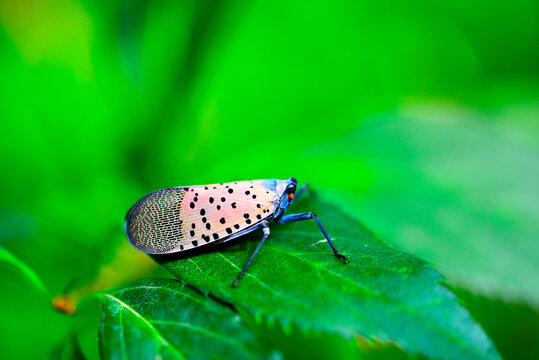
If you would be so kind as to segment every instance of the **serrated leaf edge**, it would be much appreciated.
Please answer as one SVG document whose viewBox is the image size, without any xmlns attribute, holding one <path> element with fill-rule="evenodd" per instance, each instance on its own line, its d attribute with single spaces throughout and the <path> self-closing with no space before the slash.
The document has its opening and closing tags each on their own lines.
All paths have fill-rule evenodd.
<svg viewBox="0 0 539 360">
<path fill-rule="evenodd" d="M 235 307 L 240 307 L 251 313 L 257 322 L 263 321 L 276 323 L 281 327 L 286 334 L 291 333 L 293 325 L 297 325 L 303 334 L 307 334 L 311 331 L 329 331 L 325 328 L 317 328 L 297 321 L 284 316 L 275 315 L 246 306 L 233 300 L 219 295 L 211 291 L 211 289 L 205 289 L 206 292 L 217 298 L 230 304 Z M 454 305 L 458 307 L 461 311 L 465 311 L 473 322 L 482 329 L 482 327 L 474 320 L 466 309 L 458 303 L 459 298 L 444 286 L 445 282 L 445 278 L 437 271 L 433 265 L 419 259 L 423 266 L 421 271 L 428 271 L 432 273 L 436 276 L 435 282 L 432 286 L 439 286 L 444 289 L 447 297 L 445 300 L 454 301 Z M 359 332 L 351 333 L 347 335 L 340 332 L 332 332 L 347 339 L 357 334 L 362 336 L 367 339 L 394 343 L 406 351 L 411 354 L 424 354 L 420 351 L 414 351 L 408 348 L 408 344 L 397 341 L 393 339 L 383 339 L 373 335 L 364 335 Z M 449 338 L 455 339 L 460 348 L 468 352 L 474 353 L 480 358 L 484 358 L 486 354 L 479 352 L 476 348 L 465 343 L 457 339 L 451 334 L 446 332 L 439 326 L 434 326 L 440 333 Z M 251 277 L 276 295 L 281 295 L 254 275 L 247 273 L 245 275 Z M 378 292 L 364 285 L 359 284 L 353 283 L 371 294 L 379 296 Z M 276 251 L 298 258 L 297 254 L 273 247 Z M 218 252 L 230 265 L 239 270 L 241 269 L 223 254 Z M 341 278 L 343 276 L 323 267 L 321 268 L 336 276 Z M 192 258 L 187 259 L 195 264 L 199 270 L 203 271 Z M 312 266 L 319 267 L 319 266 L 305 259 L 299 259 L 311 264 Z M 181 281 L 198 289 L 196 285 L 187 282 L 184 280 Z M 497 355 L 497 351 L 488 337 L 487 338 L 494 349 Z M 432 328 L 434 324 L 430 322 L 428 326 Z"/>
</svg>

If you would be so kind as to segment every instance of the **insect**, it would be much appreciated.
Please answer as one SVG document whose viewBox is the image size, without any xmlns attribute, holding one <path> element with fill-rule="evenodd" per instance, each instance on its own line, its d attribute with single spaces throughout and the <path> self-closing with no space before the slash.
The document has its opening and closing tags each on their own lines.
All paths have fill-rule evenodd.
<svg viewBox="0 0 539 360">
<path fill-rule="evenodd" d="M 286 180 L 271 179 L 168 188 L 154 191 L 145 196 L 132 207 L 127 216 L 127 236 L 132 245 L 140 251 L 150 254 L 168 254 L 184 251 L 213 243 L 225 242 L 260 229 L 264 232 L 262 239 L 246 264 L 232 284 L 236 287 L 260 249 L 270 235 L 269 222 L 285 223 L 303 220 L 314 219 L 337 258 L 341 259 L 347 264 L 349 260 L 339 253 L 317 216 L 311 212 L 284 215 L 290 204 L 308 187 L 304 185 L 296 193 L 297 181 L 294 177 Z"/>
</svg>

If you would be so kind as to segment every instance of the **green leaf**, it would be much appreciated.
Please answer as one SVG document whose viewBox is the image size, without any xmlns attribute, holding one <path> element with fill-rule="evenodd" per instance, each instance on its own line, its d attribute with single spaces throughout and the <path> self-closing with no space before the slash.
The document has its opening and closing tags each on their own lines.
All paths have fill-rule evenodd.
<svg viewBox="0 0 539 360">
<path fill-rule="evenodd" d="M 32 285 L 34 286 L 47 302 L 50 302 L 52 296 L 49 289 L 43 282 L 39 276 L 29 267 L 10 252 L 4 248 L 0 247 L 0 264 L 8 266 L 16 271 L 23 277 Z"/>
<path fill-rule="evenodd" d="M 539 306 L 539 227 L 536 222 L 539 217 L 539 185 L 539 149 L 536 130 L 517 124 L 520 118 L 537 118 L 538 107 L 509 106 L 501 112 L 483 113 L 457 106 L 415 105 L 390 113 L 382 114 L 347 135 L 314 147 L 304 153 L 301 162 L 306 168 L 317 168 L 320 163 L 325 164 L 327 173 L 341 172 L 338 180 L 314 174 L 308 177 L 326 198 L 339 198 L 343 209 L 381 234 L 393 245 L 434 263 L 453 284 L 479 294 Z"/>
<path fill-rule="evenodd" d="M 387 246 L 359 223 L 332 206 L 311 197 L 289 212 L 312 211 L 318 214 L 336 245 L 352 261 L 347 266 L 334 257 L 314 221 L 272 226 L 272 235 L 262 249 L 237 288 L 232 288 L 231 283 L 247 260 L 259 240 L 259 234 L 236 240 L 229 246 L 208 248 L 206 252 L 190 256 L 185 254 L 154 258 L 178 278 L 200 289 L 235 305 L 242 311 L 246 311 L 256 318 L 279 323 L 286 329 L 296 324 L 302 329 L 336 333 L 348 338 L 358 333 L 370 340 L 394 341 L 411 353 L 419 353 L 433 358 L 486 359 L 498 359 L 499 355 L 483 331 L 471 318 L 468 312 L 458 305 L 458 299 L 442 285 L 443 277 L 423 261 L 411 255 L 400 252 Z"/>
<path fill-rule="evenodd" d="M 76 336 L 72 335 L 67 339 L 56 349 L 52 352 L 48 358 L 48 360 L 66 360 L 81 359 L 85 359 L 85 358 L 80 348 L 80 345 Z"/>
<path fill-rule="evenodd" d="M 171 279 L 142 279 L 126 287 L 102 294 L 103 312 L 99 333 L 99 345 L 102 359 L 115 359 L 124 358 L 141 359 L 145 358 L 180 359 L 188 358 L 193 359 L 258 359 L 269 354 L 264 345 L 257 341 L 253 333 L 242 324 L 240 316 L 228 307 L 205 296 L 185 285 Z"/>
<path fill-rule="evenodd" d="M 526 304 L 512 303 L 505 302 L 498 299 L 492 299 L 487 297 L 474 295 L 468 291 L 460 289 L 452 289 L 464 302 L 476 320 L 480 322 L 482 326 L 489 335 L 503 359 L 539 359 L 539 343 L 536 338 L 539 333 L 539 312 Z"/>
</svg>

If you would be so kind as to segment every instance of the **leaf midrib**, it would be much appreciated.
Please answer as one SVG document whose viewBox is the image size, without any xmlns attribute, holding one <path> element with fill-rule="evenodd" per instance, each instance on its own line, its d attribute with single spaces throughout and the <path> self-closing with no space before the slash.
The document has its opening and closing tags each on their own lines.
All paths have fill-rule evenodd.
<svg viewBox="0 0 539 360">
<path fill-rule="evenodd" d="M 209 330 L 205 328 L 182 322 L 180 322 L 152 319 L 154 320 L 148 320 L 148 325 L 155 324 L 166 324 L 179 326 L 203 333 L 223 342 L 228 343 L 241 350 L 245 354 L 252 358 L 256 357 L 237 340 Z M 135 291 L 140 289 L 151 290 L 165 290 L 190 299 L 208 308 L 208 304 L 184 292 L 178 291 L 178 290 L 165 287 L 149 286 L 138 285 L 138 286 L 124 288 L 120 291 L 123 293 L 126 292 Z M 137 302 L 137 305 L 146 304 L 169 303 L 165 301 L 147 301 L 143 303 Z M 138 314 L 137 312 L 126 304 L 130 309 Z M 152 326 L 157 332 L 159 331 Z M 211 311 L 215 311 L 215 309 L 211 309 Z"/>
<path fill-rule="evenodd" d="M 187 297 L 198 303 L 202 305 L 207 306 L 207 304 L 199 299 L 188 294 L 177 290 L 168 288 L 167 287 L 145 286 L 140 286 L 139 285 L 132 287 L 122 288 L 121 291 L 122 293 L 136 290 L 141 289 L 163 290 L 169 291 L 182 296 Z"/>
<path fill-rule="evenodd" d="M 164 346 L 172 350 L 172 354 L 174 354 L 176 358 L 184 360 L 186 358 L 173 346 L 171 344 L 153 325 L 140 314 L 123 301 L 117 298 L 110 294 L 105 294 L 102 296 L 105 296 L 117 303 L 123 308 L 132 313 L 136 318 L 140 319 L 143 323 L 147 325 L 152 332 L 161 342 Z M 123 324 L 122 327 L 123 330 Z"/>
</svg>

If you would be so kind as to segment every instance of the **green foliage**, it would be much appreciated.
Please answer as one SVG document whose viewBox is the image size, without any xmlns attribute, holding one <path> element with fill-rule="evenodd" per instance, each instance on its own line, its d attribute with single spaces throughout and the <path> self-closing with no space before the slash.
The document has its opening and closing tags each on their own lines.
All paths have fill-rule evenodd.
<svg viewBox="0 0 539 360">
<path fill-rule="evenodd" d="M 138 198 L 157 188 L 247 179 L 295 177 L 316 187 L 320 197 L 341 209 L 396 248 L 390 254 L 406 251 L 436 266 L 505 358 L 539 358 L 539 350 L 532 341 L 538 337 L 539 273 L 537 211 L 539 84 L 538 51 L 539 25 L 536 0 L 496 1 L 407 2 L 313 1 L 236 3 L 215 0 L 151 1 L 34 0 L 21 6 L 15 1 L 0 2 L 0 169 L 0 243 L 4 266 L 0 266 L 0 347 L 4 358 L 22 359 L 83 357 L 97 359 L 97 314 L 84 307 L 72 318 L 52 310 L 48 290 L 55 295 L 82 288 L 89 283 L 94 291 L 152 275 L 141 254 L 128 245 L 121 225 L 126 211 Z M 392 359 L 409 356 L 398 348 L 359 337 L 345 338 L 328 324 L 326 313 L 319 315 L 331 332 L 309 332 L 292 320 L 287 324 L 263 314 L 261 323 L 228 286 L 235 274 L 230 265 L 219 286 L 186 273 L 216 296 L 229 300 L 257 338 L 268 340 L 288 359 L 303 355 L 297 349 L 309 349 L 309 356 L 350 358 L 358 355 Z M 313 223 L 272 227 L 273 237 L 250 271 L 263 271 L 281 250 L 303 253 L 319 236 Z M 455 299 L 436 280 L 440 276 L 417 259 L 418 272 L 394 275 L 424 277 L 436 294 L 454 306 Z M 254 235 L 221 251 L 238 266 L 243 265 L 258 240 Z M 328 257 L 326 265 L 377 284 L 379 273 L 365 273 L 356 261 L 348 268 Z M 433 319 L 452 326 L 464 312 L 458 310 Z M 323 220 L 339 243 L 348 242 L 332 219 Z M 342 247 L 357 254 L 356 247 L 373 237 L 364 232 L 357 243 Z M 313 267 L 287 254 L 285 259 L 312 273 Z M 246 277 L 239 290 L 257 286 L 255 278 Z M 405 327 L 407 349 L 413 349 L 413 331 Z M 381 260 L 397 266 L 409 256 Z M 358 304 L 372 305 L 370 297 L 359 297 Z M 276 278 L 274 284 L 299 278 L 297 273 L 288 279 Z M 319 305 L 316 298 L 308 298 L 306 307 Z M 295 228 L 309 234 L 284 235 Z M 415 347 L 437 347 L 430 341 Z M 376 320 L 371 313 L 361 324 Z M 200 253 L 194 260 L 216 255 Z M 341 333 L 354 331 L 352 322 Z M 325 248 L 317 261 L 331 253 Z M 259 307 L 269 313 L 268 303 Z"/>
<path fill-rule="evenodd" d="M 100 295 L 104 310 L 99 332 L 101 359 L 144 358 L 181 359 L 256 359 L 267 357 L 269 353 L 263 343 L 257 341 L 253 333 L 241 323 L 241 318 L 228 307 L 208 297 L 202 295 L 193 289 L 174 280 L 156 279 L 142 279 L 126 287 Z"/>
<path fill-rule="evenodd" d="M 440 284 L 444 280 L 434 269 L 415 257 L 388 247 L 360 224 L 329 204 L 311 200 L 294 210 L 303 211 L 311 210 L 319 215 L 330 234 L 334 234 L 336 246 L 352 261 L 346 265 L 334 257 L 327 243 L 323 241 L 314 221 L 274 226 L 270 240 L 264 246 L 237 289 L 229 286 L 252 252 L 255 241 L 243 242 L 239 238 L 238 243 L 222 249 L 216 248 L 196 256 L 181 254 L 171 261 L 169 257 L 154 257 L 179 279 L 240 308 L 255 318 L 289 328 L 294 324 L 305 330 L 313 330 L 350 337 L 356 333 L 366 338 L 396 343 L 411 353 L 419 353 L 432 358 L 445 358 L 474 359 L 499 358 L 496 351 L 486 336 L 465 310 L 458 305 L 455 297 Z"/>
<path fill-rule="evenodd" d="M 473 314 L 475 320 L 479 322 L 488 333 L 500 354 L 505 359 L 517 358 L 524 359 L 534 359 L 539 352 L 539 343 L 537 340 L 537 334 L 539 334 L 539 312 L 523 304 L 508 302 L 483 296 L 473 295 L 471 292 L 459 289 L 452 289 L 461 300 L 466 304 L 466 308 Z"/>
<path fill-rule="evenodd" d="M 35 272 L 11 253 L 4 248 L 0 247 L 0 266 L 7 266 L 19 273 L 26 280 L 41 294 L 46 301 L 50 301 L 52 298 L 50 291 Z"/>
<path fill-rule="evenodd" d="M 477 294 L 493 295 L 519 302 L 539 305 L 539 240 L 539 228 L 535 223 L 539 216 L 537 201 L 539 197 L 539 151 L 536 134 L 504 115 L 490 116 L 491 123 L 484 116 L 455 106 L 434 107 L 414 105 L 397 112 L 370 118 L 368 123 L 342 137 L 316 146 L 304 152 L 303 157 L 306 167 L 314 167 L 321 161 L 327 164 L 327 172 L 342 174 L 344 186 L 339 186 L 340 179 L 328 180 L 315 180 L 317 184 L 325 183 L 319 191 L 325 198 L 338 199 L 344 210 L 366 223 L 394 245 L 433 263 L 457 286 L 473 290 Z M 362 168 L 363 176 L 357 180 L 348 168 Z M 342 167 L 342 154 L 346 154 L 347 169 Z M 521 107 L 522 114 L 534 115 Z"/>
</svg>

